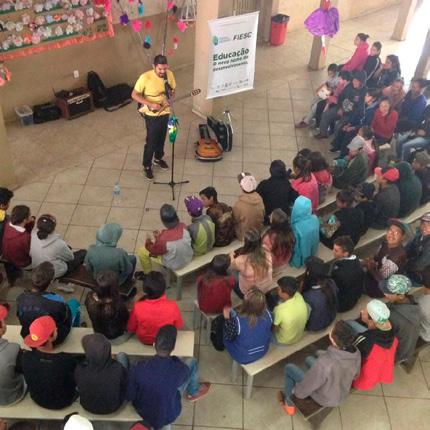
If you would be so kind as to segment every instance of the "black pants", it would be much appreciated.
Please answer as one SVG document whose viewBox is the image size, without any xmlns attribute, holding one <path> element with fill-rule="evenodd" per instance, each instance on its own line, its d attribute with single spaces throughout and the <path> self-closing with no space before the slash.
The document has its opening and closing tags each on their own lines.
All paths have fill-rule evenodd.
<svg viewBox="0 0 430 430">
<path fill-rule="evenodd" d="M 85 250 L 78 250 L 73 253 L 75 258 L 71 261 L 69 261 L 65 264 L 67 264 L 67 271 L 65 275 L 64 276 L 68 275 L 76 270 L 79 266 L 83 264 L 87 251 Z"/>
<path fill-rule="evenodd" d="M 152 161 L 154 154 L 156 159 L 162 159 L 164 155 L 164 142 L 166 137 L 169 115 L 165 114 L 165 115 L 154 116 L 144 115 L 146 126 L 147 132 L 146 143 L 144 148 L 143 163 L 143 167 L 149 167 L 152 165 Z"/>
</svg>

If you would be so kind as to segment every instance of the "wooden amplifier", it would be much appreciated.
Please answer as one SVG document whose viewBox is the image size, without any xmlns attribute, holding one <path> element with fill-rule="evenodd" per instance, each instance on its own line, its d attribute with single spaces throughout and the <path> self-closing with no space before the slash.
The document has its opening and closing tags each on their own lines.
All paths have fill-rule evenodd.
<svg viewBox="0 0 430 430">
<path fill-rule="evenodd" d="M 90 112 L 94 110 L 94 107 L 91 92 L 86 88 L 81 87 L 68 91 L 63 90 L 55 94 L 56 98 L 56 105 L 61 111 L 62 116 L 67 119 L 73 119 Z"/>
</svg>

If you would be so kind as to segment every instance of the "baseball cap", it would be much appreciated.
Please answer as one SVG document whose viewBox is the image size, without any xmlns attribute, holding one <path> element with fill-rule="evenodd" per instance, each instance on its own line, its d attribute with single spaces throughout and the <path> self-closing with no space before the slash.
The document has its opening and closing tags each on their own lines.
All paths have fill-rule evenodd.
<svg viewBox="0 0 430 430">
<path fill-rule="evenodd" d="M 364 144 L 364 140 L 359 136 L 355 136 L 347 146 L 348 149 L 351 150 L 357 150 L 362 148 Z"/>
<path fill-rule="evenodd" d="M 64 426 L 64 430 L 93 430 L 94 428 L 90 421 L 86 418 L 76 414 L 75 414 L 71 416 L 70 417 Z"/>
<path fill-rule="evenodd" d="M 418 153 L 417 151 L 414 157 L 414 160 L 423 166 L 428 166 L 426 165 L 430 164 L 430 158 L 426 151 L 419 151 Z"/>
<path fill-rule="evenodd" d="M 28 347 L 36 348 L 46 343 L 51 335 L 53 334 L 56 328 L 56 324 L 54 320 L 51 316 L 43 316 L 38 318 L 32 322 L 29 328 L 29 334 L 24 338 L 24 342 Z"/>
<path fill-rule="evenodd" d="M 0 321 L 4 320 L 7 317 L 8 313 L 8 308 L 6 306 L 2 305 L 0 305 Z"/>
<path fill-rule="evenodd" d="M 367 309 L 368 313 L 374 322 L 378 324 L 382 324 L 389 320 L 390 315 L 390 311 L 387 306 L 386 304 L 379 300 L 375 299 L 372 299 L 367 305 Z"/>
<path fill-rule="evenodd" d="M 430 222 L 430 212 L 426 212 L 420 219 L 420 221 L 426 222 Z"/>
<path fill-rule="evenodd" d="M 398 219 L 393 218 L 388 220 L 388 227 L 392 225 L 394 225 L 401 229 L 404 232 L 402 233 L 407 233 L 409 229 L 407 225 L 400 220 Z"/>
<path fill-rule="evenodd" d="M 376 167 L 374 171 L 375 175 L 379 176 L 387 180 L 387 181 L 394 182 L 398 180 L 399 178 L 399 172 L 397 168 L 391 167 L 387 167 L 383 169 L 380 167 Z"/>
<path fill-rule="evenodd" d="M 250 174 L 245 172 L 241 172 L 238 177 L 239 182 L 241 187 L 245 192 L 249 193 L 254 192 L 257 187 L 257 183 L 255 177 Z"/>
<path fill-rule="evenodd" d="M 187 196 L 184 200 L 184 202 L 188 212 L 193 216 L 197 216 L 201 215 L 204 206 L 202 200 L 201 200 L 195 196 Z"/>
<path fill-rule="evenodd" d="M 391 294 L 396 294 L 400 295 L 403 294 L 407 294 L 411 290 L 412 284 L 408 277 L 402 275 L 394 274 L 389 277 L 384 283 L 382 288 L 384 293 Z"/>
</svg>

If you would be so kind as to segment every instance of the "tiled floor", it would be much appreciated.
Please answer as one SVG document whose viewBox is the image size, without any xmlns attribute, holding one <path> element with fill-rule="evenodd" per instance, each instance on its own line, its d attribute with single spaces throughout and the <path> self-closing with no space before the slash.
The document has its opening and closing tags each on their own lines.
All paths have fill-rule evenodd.
<svg viewBox="0 0 430 430">
<path fill-rule="evenodd" d="M 169 187 L 147 183 L 140 172 L 144 133 L 143 124 L 132 105 L 113 113 L 100 110 L 73 121 L 63 120 L 27 128 L 11 125 L 8 130 L 17 174 L 22 185 L 16 192 L 13 204 L 24 203 L 30 205 L 34 215 L 48 212 L 55 214 L 59 221 L 58 230 L 73 247 L 86 247 L 94 241 L 96 228 L 104 222 L 119 221 L 125 229 L 119 245 L 131 252 L 143 244 L 146 233 L 159 228 L 158 209 L 162 203 L 171 202 L 177 207 L 183 220 L 189 222 L 183 203 L 183 197 L 208 185 L 215 185 L 220 194 L 220 200 L 233 203 L 240 190 L 235 175 L 244 170 L 250 171 L 259 179 L 267 176 L 270 159 L 281 158 L 289 164 L 299 148 L 308 147 L 326 151 L 327 143 L 313 140 L 307 130 L 294 130 L 293 123 L 299 120 L 308 107 L 313 91 L 324 79 L 325 72 L 309 72 L 306 67 L 312 39 L 304 30 L 287 34 L 287 45 L 277 48 L 262 46 L 258 48 L 256 72 L 256 89 L 227 99 L 227 105 L 233 113 L 235 131 L 233 151 L 225 154 L 224 160 L 213 165 L 194 161 L 194 147 L 199 119 L 191 114 L 189 100 L 176 106 L 180 127 L 177 143 L 176 180 L 189 179 L 190 183 L 177 188 L 177 200 L 172 202 Z M 227 355 L 201 343 L 197 332 L 196 355 L 199 359 L 202 378 L 214 383 L 212 391 L 206 398 L 194 405 L 184 402 L 184 410 L 175 427 L 200 430 L 245 429 L 300 429 L 308 427 L 299 416 L 290 419 L 282 413 L 275 399 L 276 392 L 283 384 L 283 363 L 257 376 L 252 400 L 246 401 L 242 398 L 243 380 L 234 385 L 229 380 L 230 361 Z M 345 404 L 333 411 L 324 423 L 323 428 L 352 430 L 407 429 L 423 430 L 430 427 L 430 351 L 421 358 L 413 373 L 408 376 L 397 368 L 395 383 L 366 393 L 352 393 Z M 389 39 L 397 14 L 397 7 L 344 23 L 340 33 L 330 44 L 328 58 L 329 62 L 341 62 L 351 54 L 354 35 L 359 31 L 364 31 L 383 43 L 383 55 L 399 52 L 406 75 L 410 77 L 418 58 L 408 58 L 409 47 L 418 45 L 415 40 L 400 44 Z M 186 286 L 180 306 L 185 318 L 187 328 L 191 328 L 192 302 L 196 294 L 192 278 Z M 191 88 L 192 69 L 176 71 L 180 91 Z M 9 291 L 1 290 L 1 298 L 9 300 L 14 310 L 14 301 L 22 288 L 16 287 Z M 113 203 L 112 188 L 117 180 L 122 187 L 121 203 Z M 157 180 L 168 180 L 169 174 L 155 170 Z M 126 429 L 120 426 L 96 425 L 101 429 Z M 82 289 L 78 288 L 73 295 L 81 299 L 85 296 Z M 13 311 L 9 322 L 14 322 Z"/>
</svg>

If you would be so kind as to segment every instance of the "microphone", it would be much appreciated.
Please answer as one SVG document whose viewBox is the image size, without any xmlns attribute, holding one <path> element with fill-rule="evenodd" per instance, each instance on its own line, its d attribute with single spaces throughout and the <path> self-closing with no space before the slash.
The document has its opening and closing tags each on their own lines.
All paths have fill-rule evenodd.
<svg viewBox="0 0 430 430">
<path fill-rule="evenodd" d="M 168 81 L 167 76 L 165 76 L 164 79 L 165 92 L 168 99 L 172 98 L 171 97 L 171 95 L 172 87 L 170 85 Z"/>
</svg>

